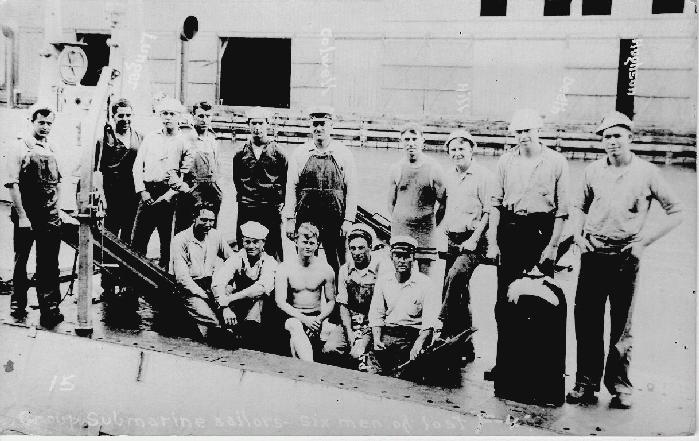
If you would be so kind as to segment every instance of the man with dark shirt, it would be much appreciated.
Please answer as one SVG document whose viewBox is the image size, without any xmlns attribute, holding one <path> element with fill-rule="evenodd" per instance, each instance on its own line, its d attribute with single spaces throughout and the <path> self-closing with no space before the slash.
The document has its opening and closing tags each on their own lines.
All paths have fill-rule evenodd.
<svg viewBox="0 0 699 441">
<path fill-rule="evenodd" d="M 142 141 L 143 136 L 131 127 L 132 113 L 132 107 L 129 101 L 125 99 L 121 99 L 112 105 L 111 109 L 113 124 L 105 126 L 103 139 L 97 142 L 96 155 L 96 170 L 102 173 L 102 185 L 106 203 L 106 215 L 104 221 L 104 227 L 115 235 L 125 244 L 129 244 L 138 202 L 137 196 L 135 191 L 132 171 L 137 152 Z M 115 281 L 103 273 L 102 282 L 103 293 L 113 293 Z"/>
<path fill-rule="evenodd" d="M 239 244 L 242 249 L 242 235 L 239 227 L 249 221 L 259 222 L 269 230 L 265 247 L 266 253 L 282 261 L 281 222 L 281 210 L 284 204 L 286 188 L 288 163 L 285 153 L 268 136 L 267 114 L 259 108 L 252 108 L 247 115 L 251 135 L 249 141 L 242 146 L 235 154 L 233 158 L 233 179 L 237 194 L 238 212 L 236 234 Z"/>
</svg>

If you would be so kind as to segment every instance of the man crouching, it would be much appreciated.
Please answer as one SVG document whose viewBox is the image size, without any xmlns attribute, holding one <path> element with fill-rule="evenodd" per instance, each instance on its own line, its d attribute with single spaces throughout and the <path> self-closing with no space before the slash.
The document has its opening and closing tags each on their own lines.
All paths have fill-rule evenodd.
<svg viewBox="0 0 699 441">
<path fill-rule="evenodd" d="M 280 309 L 291 317 L 285 321 L 285 328 L 290 334 L 291 355 L 307 361 L 313 361 L 320 350 L 324 354 L 337 350 L 333 345 L 333 339 L 323 343 L 320 338 L 322 322 L 331 314 L 335 306 L 335 272 L 326 262 L 316 259 L 319 231 L 312 223 L 302 223 L 298 228 L 296 241 L 298 257 L 286 260 L 280 265 L 276 280 L 275 299 Z M 325 303 L 321 302 L 323 293 L 326 299 Z"/>
<path fill-rule="evenodd" d="M 258 222 L 249 221 L 240 227 L 244 249 L 234 254 L 226 260 L 224 264 L 215 271 L 212 281 L 212 291 L 221 315 L 224 325 L 232 330 L 241 346 L 252 349 L 262 349 L 264 342 L 262 338 L 264 334 L 261 328 L 263 304 L 273 291 L 277 264 L 276 260 L 263 251 L 269 230 Z"/>
<path fill-rule="evenodd" d="M 206 205 L 198 205 L 195 209 L 195 219 L 192 226 L 176 235 L 171 244 L 171 251 L 173 272 L 178 284 L 182 289 L 186 311 L 195 322 L 201 335 L 205 340 L 209 334 L 210 328 L 216 328 L 221 326 L 221 322 L 217 304 L 211 292 L 212 277 L 218 257 L 228 259 L 232 252 L 224 238 L 213 226 L 216 218 L 213 209 Z"/>
<path fill-rule="evenodd" d="M 439 327 L 437 317 L 441 304 L 440 292 L 425 274 L 412 270 L 417 241 L 409 237 L 398 236 L 391 239 L 391 258 L 396 272 L 382 274 L 377 281 L 369 310 L 369 325 L 372 329 L 373 337 L 373 350 L 369 360 L 369 372 L 389 375 L 398 366 L 417 357 L 430 342 L 434 328 Z"/>
</svg>

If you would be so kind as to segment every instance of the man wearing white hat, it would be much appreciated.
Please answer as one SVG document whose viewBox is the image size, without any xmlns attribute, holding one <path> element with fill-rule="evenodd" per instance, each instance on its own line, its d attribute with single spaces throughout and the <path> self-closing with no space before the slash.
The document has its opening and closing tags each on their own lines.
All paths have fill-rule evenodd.
<svg viewBox="0 0 699 441">
<path fill-rule="evenodd" d="M 261 326 L 262 322 L 263 305 L 267 302 L 274 300 L 270 298 L 274 290 L 277 265 L 276 260 L 264 252 L 265 241 L 270 231 L 259 222 L 249 221 L 241 226 L 242 242 L 244 249 L 233 254 L 215 271 L 212 281 L 212 291 L 225 326 L 232 328 L 240 339 L 242 346 L 254 349 L 262 349 L 264 342 Z"/>
<path fill-rule="evenodd" d="M 286 199 L 283 213 L 286 220 L 286 233 L 292 238 L 296 228 L 304 222 L 310 222 L 320 230 L 320 240 L 328 262 L 337 274 L 340 265 L 344 263 L 345 253 L 343 235 L 347 233 L 355 220 L 356 208 L 356 171 L 352 153 L 344 144 L 331 138 L 333 113 L 332 107 L 317 107 L 308 112 L 311 120 L 312 140 L 297 149 L 289 163 Z"/>
<path fill-rule="evenodd" d="M 391 217 L 391 236 L 408 236 L 417 240 L 419 247 L 434 248 L 434 230 L 441 222 L 445 213 L 447 196 L 441 166 L 433 159 L 427 156 L 422 152 L 424 141 L 422 129 L 417 124 L 408 124 L 400 129 L 400 145 L 404 152 L 403 158 L 392 166 L 389 173 L 388 211 Z M 418 261 L 421 272 L 429 274 L 432 261 Z"/>
<path fill-rule="evenodd" d="M 568 165 L 564 156 L 542 144 L 539 139 L 539 132 L 544 124 L 539 113 L 532 109 L 522 109 L 514 113 L 509 130 L 514 132 L 517 145 L 502 155 L 497 164 L 496 181 L 488 233 L 488 258 L 499 257 L 497 295 L 495 314 L 498 330 L 508 320 L 502 316 L 503 305 L 507 302 L 507 292 L 510 284 L 538 264 L 547 275 L 553 276 L 553 264 L 557 255 L 557 249 L 564 222 L 568 215 Z M 486 380 L 494 379 L 494 370 L 486 373 Z"/>
<path fill-rule="evenodd" d="M 218 304 L 211 291 L 212 279 L 218 258 L 228 259 L 233 253 L 220 232 L 214 229 L 215 217 L 212 207 L 205 205 L 197 205 L 195 209 L 196 215 L 193 225 L 175 236 L 172 242 L 172 267 L 174 276 L 182 289 L 186 308 L 189 314 L 195 322 L 203 338 L 209 336 L 210 329 L 221 327 L 222 321 L 218 312 Z"/>
<path fill-rule="evenodd" d="M 446 275 L 443 290 L 443 304 L 439 315 L 444 327 L 441 334 L 443 338 L 457 335 L 472 326 L 469 283 L 474 271 L 485 257 L 486 247 L 485 233 L 492 204 L 492 195 L 494 184 L 494 176 L 492 172 L 474 160 L 472 156 L 473 149 L 476 144 L 471 134 L 464 130 L 456 130 L 448 135 L 445 145 L 452 163 L 446 174 L 445 178 L 449 202 L 447 206 L 444 221 L 448 244 L 448 256 L 446 260 Z M 475 357 L 472 340 L 468 340 L 463 346 L 461 355 L 466 363 L 472 361 Z"/>
<path fill-rule="evenodd" d="M 31 134 L 18 140 L 7 159 L 7 178 L 4 184 L 9 191 L 13 205 L 10 216 L 14 226 L 14 254 L 13 291 L 11 297 L 11 316 L 18 320 L 25 320 L 26 314 L 28 284 L 26 267 L 32 246 L 36 241 L 36 289 L 40 312 L 40 325 L 46 328 L 52 328 L 64 320 L 59 308 L 61 297 L 59 279 L 60 228 L 63 222 L 75 223 L 74 219 L 68 217 L 59 207 L 61 174 L 55 147 L 47 141 L 55 118 L 55 112 L 51 107 L 39 104 L 30 109 Z"/>
<path fill-rule="evenodd" d="M 414 256 L 418 243 L 415 239 L 403 236 L 391 237 L 391 257 L 395 271 L 387 272 L 377 280 L 370 305 L 368 318 L 373 336 L 373 350 L 369 358 L 369 372 L 387 374 L 396 367 L 405 362 L 416 358 L 430 342 L 434 329 L 442 328 L 437 317 L 441 302 L 440 291 L 427 276 L 419 272 L 412 271 Z"/>
<path fill-rule="evenodd" d="M 183 109 L 179 102 L 171 98 L 164 98 L 155 106 L 162 123 L 162 130 L 146 135 L 139 149 L 133 167 L 134 188 L 140 197 L 132 234 L 132 248 L 145 255 L 152 232 L 157 229 L 160 241 L 160 266 L 167 269 L 170 259 L 170 245 L 172 234 L 174 209 L 172 196 L 178 192 L 186 192 L 191 189 L 183 182 L 182 178 L 191 163 L 191 153 L 185 140 L 179 136 L 178 118 Z"/>
<path fill-rule="evenodd" d="M 288 166 L 286 153 L 268 136 L 268 113 L 259 108 L 252 108 L 246 114 L 251 137 L 233 156 L 233 179 L 236 190 L 237 208 L 237 235 L 240 246 L 241 240 L 240 226 L 249 221 L 259 222 L 269 230 L 265 245 L 266 252 L 280 261 L 283 259 L 281 224 L 281 211 L 285 201 Z"/>
<path fill-rule="evenodd" d="M 575 305 L 575 324 L 577 344 L 577 363 L 576 386 L 566 397 L 568 403 L 591 404 L 596 403 L 604 368 L 604 384 L 612 395 L 609 407 L 626 409 L 631 406 L 632 385 L 628 376 L 632 343 L 631 322 L 637 286 L 640 260 L 645 248 L 677 227 L 682 222 L 682 203 L 673 193 L 656 166 L 638 157 L 631 151 L 632 121 L 621 112 L 613 112 L 604 118 L 596 133 L 602 136 L 602 143 L 607 155 L 591 164 L 585 169 L 582 188 L 576 192 L 573 205 L 576 214 L 574 226 L 575 242 L 582 251 Z M 650 228 L 646 221 L 653 198 L 657 201 L 668 216 L 664 222 Z M 605 367 L 603 341 L 605 305 L 609 296 L 611 322 L 609 350 Z"/>
</svg>

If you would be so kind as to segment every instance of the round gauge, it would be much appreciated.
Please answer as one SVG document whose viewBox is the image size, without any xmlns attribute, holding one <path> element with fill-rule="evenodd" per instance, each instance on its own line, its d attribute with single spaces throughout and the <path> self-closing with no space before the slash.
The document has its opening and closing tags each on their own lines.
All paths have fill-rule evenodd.
<svg viewBox="0 0 699 441">
<path fill-rule="evenodd" d="M 85 52 L 80 47 L 74 46 L 66 46 L 60 54 L 58 59 L 60 75 L 65 84 L 76 85 L 82 80 L 87 70 L 88 61 Z"/>
</svg>

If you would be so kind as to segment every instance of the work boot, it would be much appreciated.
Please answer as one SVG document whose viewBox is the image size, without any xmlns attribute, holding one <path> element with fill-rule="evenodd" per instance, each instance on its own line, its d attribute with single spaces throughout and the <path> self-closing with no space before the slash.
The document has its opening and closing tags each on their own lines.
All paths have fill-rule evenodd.
<svg viewBox="0 0 699 441">
<path fill-rule="evenodd" d="M 59 312 L 52 312 L 46 313 L 41 315 L 40 320 L 40 326 L 46 329 L 53 329 L 64 320 L 64 316 Z"/>
<path fill-rule="evenodd" d="M 16 321 L 20 322 L 25 320 L 28 314 L 26 310 L 24 309 L 16 309 L 11 311 L 10 316 Z"/>
<path fill-rule="evenodd" d="M 609 408 L 618 409 L 630 409 L 632 405 L 631 398 L 630 394 L 624 393 L 620 393 L 612 396 L 609 404 Z"/>
<path fill-rule="evenodd" d="M 595 393 L 594 389 L 580 385 L 576 385 L 573 390 L 569 392 L 566 396 L 566 402 L 570 404 L 590 405 L 598 403 L 598 398 Z"/>
</svg>

